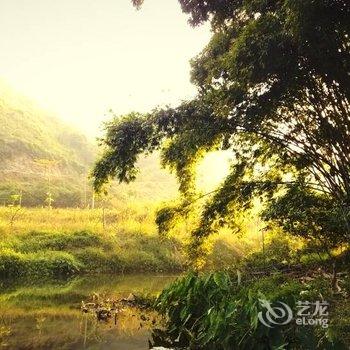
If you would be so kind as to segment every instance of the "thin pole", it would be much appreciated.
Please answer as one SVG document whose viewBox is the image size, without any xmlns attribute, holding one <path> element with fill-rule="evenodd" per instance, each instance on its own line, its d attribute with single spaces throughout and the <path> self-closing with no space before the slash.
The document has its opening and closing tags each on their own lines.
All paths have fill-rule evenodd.
<svg viewBox="0 0 350 350">
<path fill-rule="evenodd" d="M 95 194 L 93 190 L 92 194 L 91 207 L 93 210 L 95 207 Z"/>
</svg>

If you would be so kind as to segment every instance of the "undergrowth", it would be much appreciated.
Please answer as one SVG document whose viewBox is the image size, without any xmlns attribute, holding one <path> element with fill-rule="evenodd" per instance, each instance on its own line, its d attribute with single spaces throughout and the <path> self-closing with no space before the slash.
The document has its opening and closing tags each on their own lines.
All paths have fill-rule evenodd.
<svg viewBox="0 0 350 350">
<path fill-rule="evenodd" d="M 336 314 L 342 313 L 342 319 L 349 316 L 349 305 L 344 310 L 345 299 L 341 297 L 330 297 L 329 284 L 323 283 L 316 279 L 306 284 L 284 275 L 276 275 L 251 281 L 237 279 L 224 272 L 218 272 L 209 274 L 201 274 L 191 273 L 175 282 L 161 293 L 156 302 L 156 309 L 165 316 L 167 321 L 165 329 L 156 329 L 153 334 L 154 343 L 158 346 L 174 347 L 178 349 L 206 349 L 210 350 L 255 349 L 267 350 L 298 349 L 346 349 L 344 336 L 348 329 L 348 324 L 339 324 Z M 285 324 L 272 324 L 272 328 L 260 322 L 259 313 L 264 313 L 265 309 L 262 300 L 268 300 L 272 306 L 284 301 L 295 313 L 297 301 L 315 301 L 326 296 L 331 304 L 330 328 L 324 328 L 320 326 L 297 326 L 294 319 Z M 344 309 L 338 310 L 341 304 Z"/>
<path fill-rule="evenodd" d="M 0 277 L 5 278 L 32 276 L 43 277 L 66 276 L 82 274 L 107 273 L 117 273 L 143 271 L 179 271 L 184 269 L 184 260 L 181 253 L 182 245 L 174 239 L 166 239 L 160 240 L 157 235 L 140 234 L 136 232 L 109 234 L 103 235 L 85 231 L 66 233 L 40 232 L 33 231 L 26 234 L 16 235 L 9 237 L 1 243 L 0 254 Z"/>
</svg>

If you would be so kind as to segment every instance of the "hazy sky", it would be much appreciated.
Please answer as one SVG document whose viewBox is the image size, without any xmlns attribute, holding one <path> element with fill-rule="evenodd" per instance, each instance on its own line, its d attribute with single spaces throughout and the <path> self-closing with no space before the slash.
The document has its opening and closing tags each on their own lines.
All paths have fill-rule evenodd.
<svg viewBox="0 0 350 350">
<path fill-rule="evenodd" d="M 177 0 L 147 0 L 140 11 L 136 11 L 131 4 L 131 0 L 0 0 L 0 76 L 16 89 L 39 102 L 40 105 L 55 112 L 61 117 L 91 135 L 95 135 L 107 111 L 111 108 L 117 113 L 126 113 L 132 110 L 146 111 L 160 104 L 175 103 L 194 95 L 195 89 L 189 82 L 189 59 L 199 53 L 209 39 L 209 29 L 205 26 L 194 29 L 187 24 L 187 16 L 182 13 Z"/>
</svg>

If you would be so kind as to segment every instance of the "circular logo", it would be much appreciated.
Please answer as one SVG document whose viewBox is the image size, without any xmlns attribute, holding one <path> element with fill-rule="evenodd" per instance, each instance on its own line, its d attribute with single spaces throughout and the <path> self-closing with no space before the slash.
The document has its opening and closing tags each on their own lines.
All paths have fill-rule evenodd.
<svg viewBox="0 0 350 350">
<path fill-rule="evenodd" d="M 286 304 L 282 302 L 278 302 L 276 306 L 272 306 L 270 302 L 264 299 L 259 299 L 261 306 L 265 308 L 265 311 L 260 311 L 258 314 L 259 321 L 267 327 L 272 328 L 277 325 L 284 325 L 289 323 L 293 319 L 293 314 L 291 308 Z"/>
</svg>

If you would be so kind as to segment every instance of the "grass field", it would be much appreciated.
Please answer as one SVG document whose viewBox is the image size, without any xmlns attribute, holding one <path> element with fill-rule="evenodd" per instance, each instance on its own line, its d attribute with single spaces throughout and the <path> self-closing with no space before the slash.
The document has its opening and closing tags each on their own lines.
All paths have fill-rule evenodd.
<svg viewBox="0 0 350 350">
<path fill-rule="evenodd" d="M 63 209 L 0 207 L 0 277 L 45 276 L 52 276 L 100 273 L 115 273 L 149 271 L 155 272 L 166 271 L 182 271 L 187 267 L 185 246 L 188 241 L 188 232 L 181 227 L 169 237 L 160 238 L 154 220 L 156 205 L 135 203 L 131 206 L 124 205 L 119 208 L 109 209 Z M 233 265 L 245 255 L 261 249 L 261 234 L 255 222 L 249 222 L 244 235 L 234 235 L 228 231 L 210 237 L 206 245 L 208 254 L 204 268 L 208 269 L 225 268 Z"/>
<path fill-rule="evenodd" d="M 52 209 L 0 208 L 0 234 L 2 238 L 0 245 L 0 277 L 18 277 L 31 275 L 46 276 L 73 275 L 91 273 L 116 273 L 138 271 L 178 271 L 184 268 L 185 261 L 183 251 L 183 245 L 178 239 L 172 238 L 159 239 L 152 215 L 154 211 L 149 208 L 133 206 L 133 209 L 127 207 L 112 210 Z"/>
<path fill-rule="evenodd" d="M 131 206 L 123 205 L 123 207 L 114 209 L 76 209 L 72 208 L 66 209 L 29 208 L 9 207 L 0 207 L 0 235 L 24 234 L 30 231 L 71 232 L 86 230 L 101 234 L 127 230 L 130 231 L 141 231 L 145 233 L 152 233 L 156 228 L 154 224 L 154 207 L 135 203 Z"/>
</svg>

